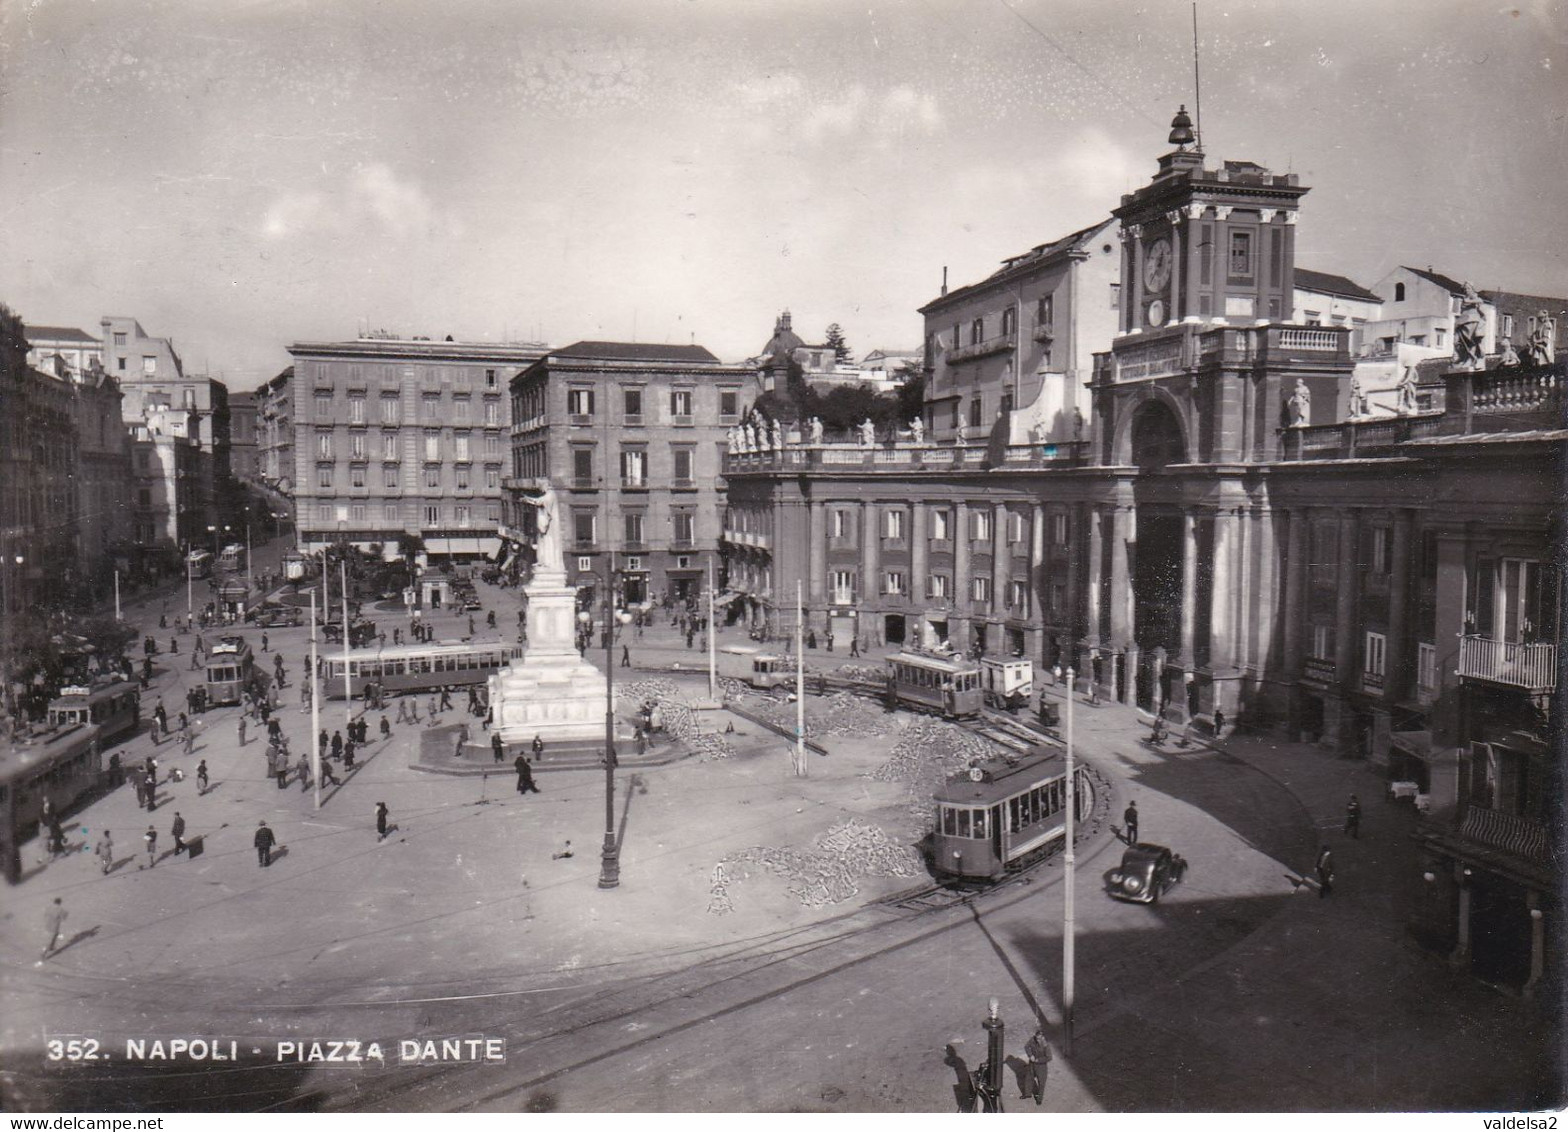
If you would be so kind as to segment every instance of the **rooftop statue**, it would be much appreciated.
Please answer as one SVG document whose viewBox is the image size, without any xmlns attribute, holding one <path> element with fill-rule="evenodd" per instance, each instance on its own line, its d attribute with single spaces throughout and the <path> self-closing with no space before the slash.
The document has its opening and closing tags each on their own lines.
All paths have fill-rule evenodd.
<svg viewBox="0 0 1568 1132">
<path fill-rule="evenodd" d="M 1481 299 L 1471 284 L 1466 283 L 1460 311 L 1455 322 L 1455 356 L 1461 369 L 1475 370 L 1483 368 L 1485 320 Z"/>
</svg>

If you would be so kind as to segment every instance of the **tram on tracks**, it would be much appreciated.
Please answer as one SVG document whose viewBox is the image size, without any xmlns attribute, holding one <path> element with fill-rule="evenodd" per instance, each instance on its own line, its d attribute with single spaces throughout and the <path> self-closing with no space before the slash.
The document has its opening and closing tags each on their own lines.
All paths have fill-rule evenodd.
<svg viewBox="0 0 1568 1132">
<path fill-rule="evenodd" d="M 1026 658 L 998 658 L 984 657 L 980 663 L 985 705 L 995 708 L 1015 712 L 1028 708 L 1032 697 L 1034 675 L 1032 662 Z"/>
<path fill-rule="evenodd" d="M 756 646 L 728 645 L 715 649 L 717 675 L 741 681 L 754 688 L 766 690 L 782 689 L 786 693 L 793 688 L 796 678 L 796 665 L 794 656 L 778 654 Z"/>
<path fill-rule="evenodd" d="M 111 680 L 88 685 L 65 686 L 49 704 L 47 719 L 50 727 L 60 727 L 72 724 L 91 724 L 99 728 L 99 744 L 105 746 L 138 733 L 141 721 L 139 685 L 135 681 Z"/>
<path fill-rule="evenodd" d="M 1062 848 L 1065 835 L 1067 789 L 1065 755 L 1053 747 L 1039 746 L 1024 754 L 979 761 L 946 782 L 935 794 L 935 824 L 929 840 L 929 859 L 933 874 L 940 880 L 995 881 Z M 1076 770 L 1078 816 L 1086 812 L 1085 796 L 1091 792 L 1082 766 Z"/>
<path fill-rule="evenodd" d="M 893 704 L 935 713 L 946 718 L 974 718 L 984 705 L 980 665 L 959 655 L 915 650 L 905 650 L 887 658 L 888 695 Z"/>
<path fill-rule="evenodd" d="M 450 686 L 481 685 L 508 663 L 524 654 L 524 646 L 497 640 L 490 642 L 447 642 L 354 650 L 344 655 L 323 656 L 323 695 L 340 700 L 344 694 L 344 672 L 346 663 L 352 695 L 360 696 L 366 683 L 376 683 L 386 693 L 418 692 Z"/>
<path fill-rule="evenodd" d="M 37 833 L 46 797 L 57 813 L 64 814 L 86 795 L 97 789 L 103 779 L 102 728 L 100 724 L 70 720 L 27 729 L 0 746 L 0 866 L 10 883 L 18 883 L 21 874 L 20 843 Z"/>
<path fill-rule="evenodd" d="M 253 653 L 246 639 L 236 636 L 225 636 L 213 643 L 209 648 L 206 660 L 206 681 L 207 701 L 209 705 L 237 704 L 242 701 L 246 688 L 251 685 L 255 677 Z"/>
</svg>

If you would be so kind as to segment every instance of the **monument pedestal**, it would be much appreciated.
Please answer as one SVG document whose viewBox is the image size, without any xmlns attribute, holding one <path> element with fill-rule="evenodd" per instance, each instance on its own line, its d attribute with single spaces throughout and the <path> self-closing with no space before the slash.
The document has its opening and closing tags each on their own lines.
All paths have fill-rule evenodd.
<svg viewBox="0 0 1568 1132">
<path fill-rule="evenodd" d="M 546 744 L 568 742 L 577 746 L 604 741 L 607 677 L 579 654 L 575 646 L 576 620 L 576 592 L 566 584 L 564 572 L 536 571 L 535 579 L 523 588 L 528 600 L 527 620 L 528 642 L 525 654 L 489 679 L 490 702 L 494 710 L 493 728 L 506 743 L 526 746 L 538 735 Z"/>
</svg>

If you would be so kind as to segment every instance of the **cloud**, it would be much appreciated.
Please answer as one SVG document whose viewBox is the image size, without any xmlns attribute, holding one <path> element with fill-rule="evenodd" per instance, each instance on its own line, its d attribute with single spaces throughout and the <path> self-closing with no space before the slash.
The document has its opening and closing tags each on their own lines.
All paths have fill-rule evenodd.
<svg viewBox="0 0 1568 1132">
<path fill-rule="evenodd" d="M 804 86 L 799 76 L 792 73 L 757 76 L 735 85 L 736 92 L 745 101 L 755 106 L 791 101 L 802 93 Z"/>
<path fill-rule="evenodd" d="M 935 98 L 906 85 L 895 86 L 876 98 L 859 84 L 849 88 L 841 98 L 819 102 L 801 121 L 800 132 L 805 139 L 814 142 L 843 137 L 859 132 L 870 142 L 879 142 L 915 131 L 930 133 L 942 126 L 943 118 Z"/>
<path fill-rule="evenodd" d="M 812 141 L 818 141 L 828 137 L 840 137 L 849 135 L 861 122 L 870 100 L 864 87 L 855 84 L 841 99 L 819 102 L 801 121 L 801 131 L 804 137 Z"/>
<path fill-rule="evenodd" d="M 927 94 L 923 94 L 907 86 L 897 86 L 888 91 L 883 100 L 881 122 L 882 128 L 900 130 L 914 126 L 929 131 L 937 129 L 942 123 L 942 116 L 934 98 Z"/>
<path fill-rule="evenodd" d="M 268 207 L 262 221 L 262 234 L 271 240 L 312 233 L 339 234 L 369 229 L 397 239 L 456 235 L 461 231 L 456 219 L 440 215 L 418 183 L 401 179 L 387 164 L 377 162 L 356 167 L 344 185 L 334 194 L 318 190 L 290 191 L 281 195 Z"/>
</svg>

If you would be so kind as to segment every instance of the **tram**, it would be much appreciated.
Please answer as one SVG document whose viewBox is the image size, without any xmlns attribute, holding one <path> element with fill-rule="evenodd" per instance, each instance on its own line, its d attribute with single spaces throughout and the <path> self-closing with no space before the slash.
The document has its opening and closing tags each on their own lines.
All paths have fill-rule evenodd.
<svg viewBox="0 0 1568 1132">
<path fill-rule="evenodd" d="M 206 578 L 210 576 L 212 570 L 214 558 L 211 552 L 204 550 L 192 550 L 187 556 L 187 574 L 193 578 Z"/>
<path fill-rule="evenodd" d="M 451 686 L 483 684 L 510 661 L 521 657 L 525 650 L 521 644 L 496 642 L 450 642 L 352 650 L 346 658 L 341 655 L 323 655 L 323 695 L 340 700 L 344 694 L 344 668 L 347 663 L 351 695 L 360 696 L 366 683 L 375 682 L 384 692 L 417 692 Z"/>
<path fill-rule="evenodd" d="M 94 724 L 100 729 L 99 742 L 107 746 L 122 737 L 136 735 L 140 725 L 140 689 L 134 681 L 115 680 L 88 685 L 62 687 L 57 697 L 49 703 L 48 722 L 51 727 L 72 724 Z"/>
<path fill-rule="evenodd" d="M 955 880 L 995 880 L 1060 848 L 1065 834 L 1066 775 L 1064 754 L 1053 747 L 1039 746 L 1020 756 L 1006 756 L 978 762 L 949 780 L 935 793 L 935 824 L 929 841 L 931 870 L 937 877 Z M 1077 769 L 1078 815 L 1085 813 L 1085 794 L 1090 790 L 1082 767 Z"/>
<path fill-rule="evenodd" d="M 252 650 L 244 638 L 226 635 L 211 645 L 207 654 L 206 687 L 208 705 L 237 704 L 242 701 L 244 692 L 251 684 L 254 676 L 254 660 Z"/>
<path fill-rule="evenodd" d="M 1027 658 L 998 659 L 987 657 L 981 659 L 982 684 L 985 704 L 990 707 L 1016 712 L 1028 708 L 1033 690 L 1033 663 Z"/>
<path fill-rule="evenodd" d="M 922 651 L 906 650 L 887 658 L 889 698 L 896 704 L 933 712 L 948 718 L 965 718 L 977 716 L 983 704 L 980 667 L 962 656 Z"/>
<path fill-rule="evenodd" d="M 21 873 L 20 843 L 37 833 L 46 797 L 57 813 L 65 814 L 85 795 L 99 788 L 103 772 L 100 738 L 101 728 L 97 724 L 72 721 L 25 731 L 9 742 L 0 745 L 0 866 L 11 884 L 19 882 Z"/>
<path fill-rule="evenodd" d="M 234 543 L 224 547 L 218 558 L 217 564 L 219 569 L 225 572 L 238 572 L 244 569 L 246 552 L 245 547 L 237 543 Z"/>
<path fill-rule="evenodd" d="M 754 646 L 731 645 L 719 647 L 716 651 L 717 675 L 742 681 L 752 687 L 762 689 L 790 688 L 795 682 L 795 663 L 792 657 L 777 654 Z"/>
</svg>

